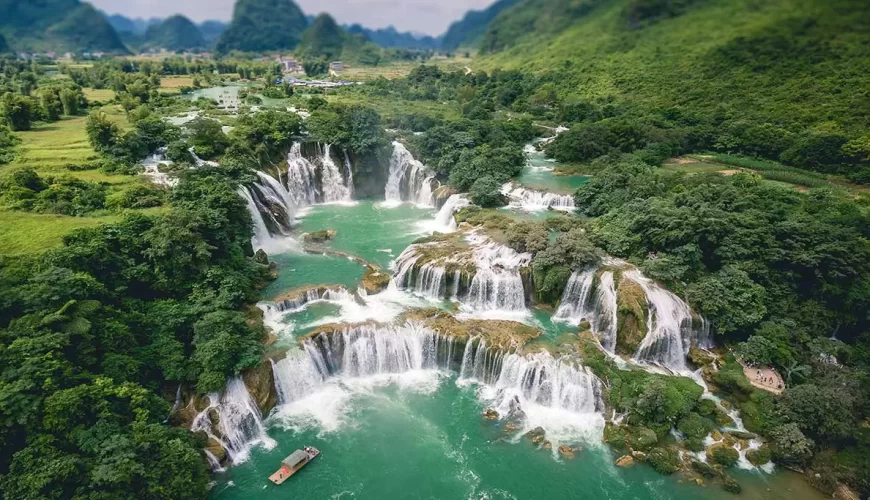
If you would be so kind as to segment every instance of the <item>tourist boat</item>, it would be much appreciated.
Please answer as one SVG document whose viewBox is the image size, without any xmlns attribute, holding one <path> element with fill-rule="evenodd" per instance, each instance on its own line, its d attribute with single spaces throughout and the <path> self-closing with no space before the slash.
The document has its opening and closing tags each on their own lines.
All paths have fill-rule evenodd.
<svg viewBox="0 0 870 500">
<path fill-rule="evenodd" d="M 269 477 L 270 481 L 278 485 L 280 485 L 306 465 L 320 454 L 320 450 L 306 445 L 303 449 L 294 451 L 293 453 L 281 461 L 281 467 Z"/>
</svg>

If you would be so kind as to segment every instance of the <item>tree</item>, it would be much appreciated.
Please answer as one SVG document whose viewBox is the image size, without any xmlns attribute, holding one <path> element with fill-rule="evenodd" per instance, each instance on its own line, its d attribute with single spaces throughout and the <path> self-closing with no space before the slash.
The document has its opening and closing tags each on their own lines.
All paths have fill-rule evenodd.
<svg viewBox="0 0 870 500">
<path fill-rule="evenodd" d="M 31 130 L 32 122 L 35 118 L 36 107 L 30 98 L 11 92 L 6 92 L 0 100 L 0 114 L 4 119 L 6 124 L 14 131 L 22 131 Z"/>
<path fill-rule="evenodd" d="M 51 122 L 56 121 L 60 118 L 63 113 L 63 106 L 59 94 L 56 89 L 48 88 L 46 89 L 42 89 L 39 94 L 39 100 L 43 118 L 47 121 Z"/>
<path fill-rule="evenodd" d="M 487 208 L 502 206 L 506 204 L 506 198 L 501 192 L 501 184 L 494 178 L 490 176 L 485 176 L 477 179 L 471 187 L 469 193 L 471 201 L 477 205 Z"/>
<path fill-rule="evenodd" d="M 689 287 L 687 292 L 690 303 L 696 307 L 698 311 L 712 322 L 718 333 L 723 334 L 741 330 L 756 324 L 765 317 L 766 309 L 764 304 L 765 294 L 765 289 L 751 280 L 747 273 L 730 265 L 715 274 L 704 278 Z"/>
<path fill-rule="evenodd" d="M 73 116 L 79 113 L 80 105 L 79 107 L 80 99 L 79 93 L 69 88 L 65 88 L 60 91 L 60 98 L 62 103 L 64 115 Z"/>
<path fill-rule="evenodd" d="M 801 465 L 807 461 L 812 455 L 813 451 L 814 443 L 811 439 L 806 438 L 796 423 L 787 423 L 771 430 L 768 436 L 771 441 L 771 446 L 773 454 L 775 460 L 784 464 Z"/>
<path fill-rule="evenodd" d="M 329 68 L 329 64 L 326 60 L 322 59 L 310 59 L 303 62 L 303 69 L 308 77 L 314 77 L 321 76 L 327 74 Z"/>
<path fill-rule="evenodd" d="M 86 123 L 86 132 L 91 145 L 97 152 L 107 152 L 119 142 L 120 132 L 116 124 L 108 119 L 106 115 L 99 111 L 89 113 Z"/>
<path fill-rule="evenodd" d="M 223 132 L 220 122 L 208 118 L 200 117 L 188 123 L 187 128 L 189 134 L 188 141 L 193 147 L 197 155 L 206 160 L 211 160 L 224 153 L 230 144 L 229 140 Z"/>
</svg>

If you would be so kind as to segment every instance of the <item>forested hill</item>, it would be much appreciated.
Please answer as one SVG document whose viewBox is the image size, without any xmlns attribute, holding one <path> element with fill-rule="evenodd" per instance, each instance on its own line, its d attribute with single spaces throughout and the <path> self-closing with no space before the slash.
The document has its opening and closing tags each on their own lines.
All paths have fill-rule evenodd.
<svg viewBox="0 0 870 500">
<path fill-rule="evenodd" d="M 561 81 L 551 88 L 562 100 L 602 99 L 642 105 L 647 109 L 670 107 L 673 112 L 765 123 L 791 130 L 812 128 L 820 132 L 859 137 L 866 134 L 870 112 L 870 49 L 870 3 L 850 0 L 583 0 L 524 0 L 492 21 L 479 46 L 485 55 L 477 62 L 480 69 L 507 68 L 556 73 Z M 781 137 L 771 137 L 767 142 L 777 142 Z"/>
<path fill-rule="evenodd" d="M 145 37 L 146 45 L 150 47 L 158 49 L 162 48 L 173 51 L 182 51 L 192 49 L 201 49 L 206 47 L 207 43 L 205 39 L 197 26 L 187 18 L 181 15 L 175 15 L 165 20 L 159 24 L 151 26 L 147 31 Z"/>
<path fill-rule="evenodd" d="M 302 34 L 308 26 L 308 21 L 299 7 L 291 0 L 238 0 L 235 6 L 232 21 L 219 38 L 216 47 L 217 52 L 224 54 L 235 51 L 257 52 L 271 50 L 292 50 L 299 44 Z"/>
<path fill-rule="evenodd" d="M 515 5 L 519 0 L 499 0 L 483 11 L 469 11 L 462 19 L 451 24 L 445 33 L 442 38 L 441 48 L 448 51 L 455 50 L 460 47 L 468 47 L 476 45 L 492 21 L 504 10 Z"/>
<path fill-rule="evenodd" d="M 127 50 L 118 35 L 103 15 L 88 3 L 83 3 L 78 0 L 45 0 L 37 2 L 14 0 L 0 0 L 0 32 L 14 51 L 99 51 L 121 53 L 126 53 Z"/>
</svg>

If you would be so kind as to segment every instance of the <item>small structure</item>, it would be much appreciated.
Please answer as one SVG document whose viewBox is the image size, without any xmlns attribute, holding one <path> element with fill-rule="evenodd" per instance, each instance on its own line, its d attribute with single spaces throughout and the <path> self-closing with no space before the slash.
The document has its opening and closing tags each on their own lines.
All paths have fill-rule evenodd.
<svg viewBox="0 0 870 500">
<path fill-rule="evenodd" d="M 329 69 L 332 71 L 342 71 L 345 69 L 344 64 L 340 61 L 334 61 L 329 64 Z"/>
<path fill-rule="evenodd" d="M 287 57 L 279 56 L 275 58 L 281 67 L 283 73 L 293 73 L 298 72 L 300 66 L 298 62 L 292 57 Z"/>
<path fill-rule="evenodd" d="M 283 483 L 320 454 L 320 451 L 314 447 L 306 446 L 301 450 L 297 450 L 281 461 L 281 467 L 269 477 L 269 480 L 278 485 Z"/>
</svg>

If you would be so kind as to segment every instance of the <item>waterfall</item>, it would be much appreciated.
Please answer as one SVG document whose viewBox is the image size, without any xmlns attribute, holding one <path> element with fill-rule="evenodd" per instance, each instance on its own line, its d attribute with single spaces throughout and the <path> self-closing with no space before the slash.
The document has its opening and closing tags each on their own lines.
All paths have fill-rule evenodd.
<svg viewBox="0 0 870 500">
<path fill-rule="evenodd" d="M 194 147 L 190 147 L 188 150 L 194 160 L 195 166 L 197 167 L 210 166 L 215 167 L 213 166 L 218 166 L 218 163 L 211 161 L 207 161 L 200 158 L 196 153 Z"/>
<path fill-rule="evenodd" d="M 241 463 L 247 459 L 253 447 L 261 444 L 268 448 L 274 447 L 275 442 L 266 435 L 261 416 L 256 404 L 251 397 L 243 381 L 239 378 L 233 378 L 228 383 L 222 396 L 215 394 L 208 395 L 210 402 L 207 408 L 195 417 L 191 426 L 191 432 L 204 431 L 224 447 L 233 463 Z M 216 430 L 212 418 L 212 412 L 215 412 L 218 420 Z"/>
<path fill-rule="evenodd" d="M 686 358 L 694 335 L 692 330 L 694 321 L 691 309 L 684 301 L 669 291 L 662 288 L 635 269 L 631 269 L 624 272 L 624 277 L 638 284 L 646 296 L 649 308 L 648 321 L 648 331 L 633 357 L 640 361 L 660 365 L 678 373 L 687 371 Z"/>
<path fill-rule="evenodd" d="M 270 245 L 272 241 L 272 237 L 267 226 L 260 210 L 253 198 L 250 188 L 246 188 L 240 187 L 238 191 L 239 195 L 247 202 L 249 212 L 254 223 L 254 235 L 252 239 L 252 244 L 254 248 L 264 248 Z"/>
<path fill-rule="evenodd" d="M 431 299 L 448 300 L 457 300 L 467 313 L 481 313 L 499 311 L 509 313 L 526 312 L 526 294 L 520 270 L 530 265 L 532 255 L 527 253 L 520 254 L 508 247 L 497 243 L 484 236 L 469 232 L 465 237 L 472 250 L 463 254 L 459 253 L 421 264 L 422 252 L 441 243 L 437 242 L 411 245 L 397 258 L 392 284 L 395 288 L 423 295 Z M 473 268 L 473 276 L 467 288 L 459 287 L 464 273 L 460 270 L 448 271 L 448 265 Z"/>
<path fill-rule="evenodd" d="M 449 197 L 436 215 L 436 227 L 439 232 L 447 233 L 457 230 L 457 225 L 454 216 L 456 212 L 470 205 L 470 202 L 465 194 L 456 194 Z"/>
<path fill-rule="evenodd" d="M 575 208 L 573 196 L 533 190 L 508 182 L 502 188 L 501 193 L 510 199 L 510 206 L 518 208 L 527 211 L 535 211 L 551 209 L 563 211 L 573 211 Z"/>
<path fill-rule="evenodd" d="M 316 204 L 319 194 L 317 188 L 317 177 L 316 166 L 302 155 L 300 142 L 295 142 L 292 146 L 287 158 L 287 181 L 288 189 L 297 206 Z"/>
<path fill-rule="evenodd" d="M 521 417 L 524 422 L 524 431 L 540 426 L 546 430 L 549 439 L 561 440 L 587 439 L 598 442 L 604 427 L 601 383 L 587 368 L 567 359 L 558 359 L 545 352 L 525 356 L 489 347 L 482 338 L 468 339 L 464 347 L 456 345 L 457 339 L 442 336 L 420 323 L 410 321 L 400 325 L 364 324 L 356 325 L 303 341 L 300 350 L 291 353 L 284 359 L 273 363 L 274 377 L 280 404 L 278 415 L 286 415 L 288 420 L 301 418 L 299 410 L 286 412 L 287 407 L 305 401 L 305 411 L 317 413 L 322 424 L 336 422 L 334 415 L 323 414 L 338 411 L 332 407 L 324 409 L 323 405 L 326 400 L 336 403 L 325 394 L 335 390 L 335 380 L 343 390 L 360 385 L 353 381 L 376 379 L 402 384 L 404 380 L 415 380 L 419 373 L 436 373 L 459 368 L 458 385 L 476 384 L 479 388 L 478 394 L 482 401 L 494 408 L 504 417 Z"/>
<path fill-rule="evenodd" d="M 433 189 L 440 184 L 421 162 L 415 159 L 411 153 L 399 141 L 394 141 L 389 166 L 389 175 L 385 190 L 385 199 L 389 202 L 399 203 L 397 202 L 407 201 L 426 206 L 434 206 Z"/>
<path fill-rule="evenodd" d="M 335 288 L 314 288 L 307 290 L 295 297 L 278 301 L 273 303 L 264 303 L 260 305 L 266 315 L 285 314 L 299 311 L 311 303 L 318 301 L 337 301 L 351 298 L 352 294 L 344 287 L 337 287 Z"/>
<path fill-rule="evenodd" d="M 554 321 L 560 321 L 576 326 L 585 321 L 589 322 L 592 332 L 597 335 L 602 346 L 609 352 L 614 352 L 616 345 L 617 323 L 617 299 L 614 281 L 613 273 L 609 271 L 602 272 L 595 284 L 597 271 L 592 269 L 580 272 L 574 272 L 571 276 L 561 299 L 559 307 L 553 317 Z"/>
<path fill-rule="evenodd" d="M 352 183 L 348 183 L 341 171 L 331 157 L 331 145 L 327 144 L 320 149 L 320 161 L 322 169 L 322 191 L 324 203 L 336 202 L 351 201 L 353 190 Z"/>
<path fill-rule="evenodd" d="M 209 463 L 210 469 L 213 472 L 222 472 L 226 470 L 221 466 L 220 462 L 216 456 L 212 452 L 207 449 L 203 449 L 204 453 Z"/>
<path fill-rule="evenodd" d="M 462 303 L 475 311 L 500 311 L 517 312 L 526 310 L 526 295 L 520 269 L 530 265 L 532 256 L 527 253 L 520 254 L 508 247 L 492 241 L 486 237 L 471 233 L 466 238 L 474 247 L 473 254 L 476 271 L 471 283 L 469 293 Z"/>
</svg>

